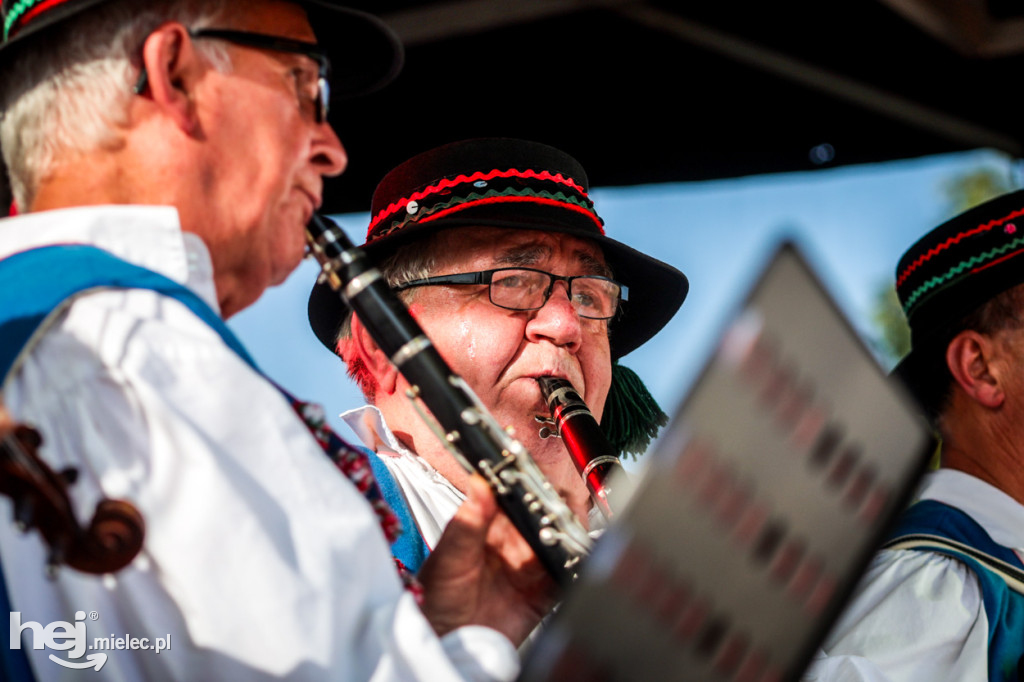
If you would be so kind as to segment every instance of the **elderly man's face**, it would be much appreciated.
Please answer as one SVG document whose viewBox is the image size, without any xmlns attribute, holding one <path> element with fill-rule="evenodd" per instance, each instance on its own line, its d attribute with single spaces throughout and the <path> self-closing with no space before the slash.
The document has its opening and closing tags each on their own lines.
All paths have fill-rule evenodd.
<svg viewBox="0 0 1024 682">
<path fill-rule="evenodd" d="M 318 70 L 316 62 L 305 56 L 226 43 L 234 66 L 229 74 L 210 74 L 211 107 L 203 118 L 211 148 L 207 168 L 199 169 L 209 177 L 213 204 L 218 206 L 219 220 L 211 221 L 203 236 L 211 250 L 219 280 L 225 280 L 236 296 L 225 307 L 226 316 L 255 300 L 267 286 L 279 283 L 299 264 L 304 252 L 304 227 L 322 200 L 322 177 L 340 174 L 348 161 L 340 141 L 327 123 L 315 123 L 313 102 Z M 316 38 L 301 6 L 274 0 L 260 0 L 245 4 L 245 11 L 229 23 L 233 28 L 314 43 Z"/>
<path fill-rule="evenodd" d="M 502 425 L 514 425 L 518 439 L 529 440 L 538 431 L 533 416 L 548 413 L 534 377 L 548 375 L 569 379 L 598 418 L 601 414 L 611 382 L 611 365 L 607 321 L 580 318 L 570 304 L 564 282 L 557 282 L 547 303 L 537 311 L 515 311 L 497 307 L 490 302 L 486 285 L 430 286 L 418 288 L 409 308 L 452 369 L 466 380 Z M 439 234 L 433 247 L 440 258 L 433 275 L 479 271 L 503 267 L 531 267 L 558 275 L 607 274 L 602 252 L 594 243 L 566 235 L 525 230 L 481 228 L 448 230 Z"/>
</svg>

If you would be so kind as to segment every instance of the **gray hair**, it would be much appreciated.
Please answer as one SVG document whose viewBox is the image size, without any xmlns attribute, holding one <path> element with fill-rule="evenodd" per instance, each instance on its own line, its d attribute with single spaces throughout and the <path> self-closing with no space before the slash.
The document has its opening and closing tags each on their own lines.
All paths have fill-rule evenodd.
<svg viewBox="0 0 1024 682">
<path fill-rule="evenodd" d="M 127 125 L 133 82 L 138 78 L 141 61 L 140 49 L 147 36 L 161 24 L 172 19 L 192 28 L 208 25 L 225 15 L 228 0 L 205 2 L 194 0 L 168 0 L 141 3 L 136 0 L 116 0 L 92 9 L 37 38 L 37 45 L 20 52 L 5 71 L 0 94 L 0 142 L 9 172 L 13 197 L 23 211 L 30 205 L 42 181 L 54 171 L 60 159 L 66 155 L 116 147 L 121 139 L 119 129 Z M 219 71 L 231 69 L 225 47 L 217 41 L 204 41 L 196 47 Z"/>
<path fill-rule="evenodd" d="M 428 277 L 435 271 L 440 255 L 437 245 L 437 233 L 428 237 L 400 247 L 394 253 L 379 264 L 378 268 L 390 288 L 415 280 Z M 357 383 L 367 400 L 372 403 L 375 397 L 377 387 L 376 380 L 357 356 L 344 352 L 351 338 L 351 325 L 352 315 L 350 311 L 342 321 L 335 346 L 346 362 L 348 375 Z M 397 293 L 398 297 L 407 305 L 412 302 L 418 289 L 412 288 Z"/>
</svg>

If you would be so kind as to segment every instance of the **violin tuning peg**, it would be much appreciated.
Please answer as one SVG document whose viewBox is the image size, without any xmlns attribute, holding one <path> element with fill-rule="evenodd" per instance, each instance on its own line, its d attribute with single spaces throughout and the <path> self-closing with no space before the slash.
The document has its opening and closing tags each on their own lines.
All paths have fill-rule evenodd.
<svg viewBox="0 0 1024 682">
<path fill-rule="evenodd" d="M 25 495 L 14 500 L 14 522 L 20 532 L 26 532 L 32 526 L 35 514 L 35 507 L 33 499 Z"/>
<path fill-rule="evenodd" d="M 18 440 L 26 444 L 30 447 L 35 449 L 42 445 L 43 440 L 41 434 L 35 429 L 24 425 L 20 425 L 15 428 L 15 433 Z"/>
<path fill-rule="evenodd" d="M 79 472 L 77 468 L 73 467 L 67 467 L 59 472 L 60 477 L 64 480 L 66 484 L 71 485 L 77 481 L 79 476 Z"/>
<path fill-rule="evenodd" d="M 48 556 L 45 569 L 48 580 L 55 580 L 59 574 L 61 565 L 65 563 L 65 553 L 61 541 L 52 545 Z"/>
</svg>

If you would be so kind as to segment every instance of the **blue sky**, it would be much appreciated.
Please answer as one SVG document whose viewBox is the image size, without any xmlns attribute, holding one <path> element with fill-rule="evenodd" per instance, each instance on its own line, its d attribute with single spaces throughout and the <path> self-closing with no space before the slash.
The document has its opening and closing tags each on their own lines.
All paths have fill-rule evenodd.
<svg viewBox="0 0 1024 682">
<path fill-rule="evenodd" d="M 1001 154 L 978 151 L 881 164 L 703 182 L 593 189 L 591 195 L 611 237 L 668 262 L 688 275 L 691 293 L 677 315 L 657 337 L 621 361 L 636 371 L 668 412 L 679 403 L 711 352 L 720 330 L 781 240 L 795 240 L 852 324 L 866 339 L 873 334 L 869 316 L 875 291 L 889 281 L 901 253 L 928 230 L 952 215 L 944 184 L 952 178 L 987 166 L 1005 175 L 1015 187 L 1020 186 L 1020 166 Z M 299 397 L 321 403 L 342 435 L 350 435 L 335 415 L 363 403 L 360 392 L 347 377 L 341 362 L 318 343 L 306 320 L 306 300 L 317 273 L 317 264 L 307 260 L 282 286 L 270 290 L 253 306 L 232 318 L 229 324 L 241 338 L 265 373 Z M 333 216 L 358 244 L 364 239 L 368 214 Z"/>
</svg>

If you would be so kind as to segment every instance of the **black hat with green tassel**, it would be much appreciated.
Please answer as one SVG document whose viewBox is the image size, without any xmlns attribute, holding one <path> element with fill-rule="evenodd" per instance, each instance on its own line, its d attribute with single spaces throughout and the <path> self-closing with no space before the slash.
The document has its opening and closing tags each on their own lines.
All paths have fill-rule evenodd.
<svg viewBox="0 0 1024 682">
<path fill-rule="evenodd" d="M 417 155 L 390 171 L 376 187 L 372 202 L 370 224 L 363 250 L 378 263 L 400 246 L 444 228 L 482 226 L 563 233 L 591 240 L 599 245 L 614 276 L 628 291 L 611 326 L 610 347 L 613 364 L 613 382 L 600 423 L 617 452 L 641 454 L 667 418 L 636 374 L 618 364 L 618 360 L 650 339 L 671 319 L 686 297 L 689 284 L 683 272 L 606 236 L 603 222 L 589 197 L 588 178 L 579 162 L 560 150 L 535 142 L 503 138 L 482 138 L 451 143 Z M 338 295 L 326 284 L 316 284 L 311 293 L 308 310 L 311 325 L 319 340 L 335 352 L 339 328 L 349 311 Z"/>
</svg>

